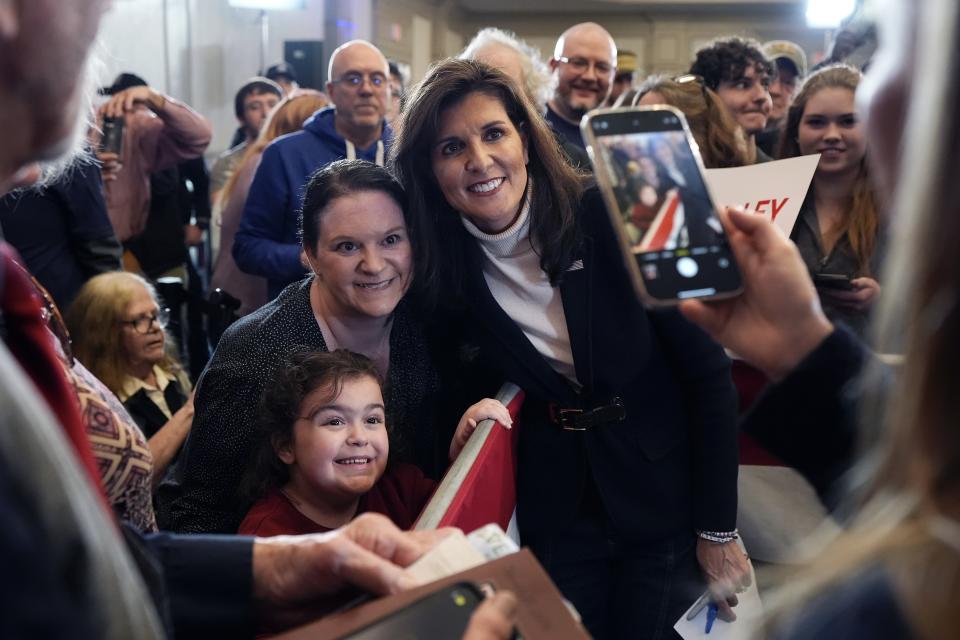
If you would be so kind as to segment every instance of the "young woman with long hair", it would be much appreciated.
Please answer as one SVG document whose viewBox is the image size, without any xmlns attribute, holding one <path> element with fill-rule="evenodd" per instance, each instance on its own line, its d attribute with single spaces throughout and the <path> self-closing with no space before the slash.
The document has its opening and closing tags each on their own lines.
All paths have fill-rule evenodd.
<svg viewBox="0 0 960 640">
<path fill-rule="evenodd" d="M 844 322 L 862 336 L 867 325 L 868 315 L 880 291 L 877 275 L 881 253 L 879 249 L 880 227 L 877 201 L 867 165 L 867 142 L 863 127 L 854 107 L 854 96 L 862 74 L 850 66 L 835 65 L 821 69 L 807 78 L 789 110 L 781 144 L 781 158 L 820 153 L 820 159 L 809 193 L 791 235 L 814 278 L 824 310 L 831 320 Z M 842 276 L 831 283 L 829 276 Z"/>
</svg>

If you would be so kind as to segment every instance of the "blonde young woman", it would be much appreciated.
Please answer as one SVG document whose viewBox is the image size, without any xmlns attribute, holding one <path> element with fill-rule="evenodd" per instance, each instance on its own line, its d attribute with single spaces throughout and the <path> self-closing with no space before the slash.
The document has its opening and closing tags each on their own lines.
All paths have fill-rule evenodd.
<svg viewBox="0 0 960 640">
<path fill-rule="evenodd" d="M 173 354 L 169 338 L 165 331 L 166 316 L 159 303 L 153 286 L 139 276 L 126 272 L 113 272 L 99 275 L 87 282 L 78 294 L 68 311 L 66 321 L 72 338 L 74 355 L 120 400 L 146 436 L 154 461 L 154 478 L 157 483 L 176 456 L 192 425 L 194 411 L 191 384 L 182 366 Z"/>
<path fill-rule="evenodd" d="M 241 301 L 240 314 L 246 315 L 267 302 L 267 287 L 265 279 L 241 271 L 232 257 L 233 242 L 251 183 L 258 167 L 264 150 L 271 141 L 283 135 L 301 130 L 304 122 L 311 114 L 330 103 L 323 93 L 303 91 L 282 101 L 273 110 L 256 141 L 248 147 L 239 163 L 238 168 L 225 185 L 221 216 L 220 247 L 215 261 L 210 288 L 220 288 Z"/>
<path fill-rule="evenodd" d="M 960 6 L 951 0 L 882 2 L 879 49 L 857 94 L 871 146 L 871 164 L 884 197 L 891 202 L 892 247 L 884 270 L 886 290 L 878 308 L 877 349 L 903 349 L 904 361 L 893 381 L 859 407 L 872 442 L 857 478 L 867 481 L 846 531 L 826 544 L 811 567 L 787 581 L 779 598 L 766 601 L 775 618 L 766 636 L 794 640 L 813 638 L 920 638 L 934 640 L 957 638 L 960 623 L 960 442 L 958 393 L 960 334 L 960 210 L 955 168 L 960 154 L 960 85 L 952 81 L 960 71 L 954 45 L 960 37 Z M 776 430 L 783 445 L 797 445 L 850 431 L 855 423 L 843 414 L 846 393 L 867 352 L 847 331 L 833 327 L 818 308 L 815 291 L 796 250 L 762 220 L 733 212 L 727 214 L 731 243 L 744 269 L 745 294 L 735 301 L 711 305 L 687 301 L 681 309 L 725 345 L 750 358 L 780 383 L 769 391 L 780 395 L 784 410 Z M 824 457 L 837 448 L 807 444 L 808 456 Z"/>
<path fill-rule="evenodd" d="M 867 165 L 867 140 L 863 125 L 854 107 L 854 96 L 862 74 L 850 66 L 836 65 L 821 69 L 807 78 L 788 112 L 781 143 L 781 159 L 819 153 L 820 159 L 810 191 L 791 235 L 814 279 L 824 311 L 830 320 L 843 322 L 861 336 L 865 331 L 869 313 L 880 291 L 877 275 L 880 260 L 878 207 Z M 824 278 L 823 274 L 848 278 L 840 287 Z"/>
</svg>

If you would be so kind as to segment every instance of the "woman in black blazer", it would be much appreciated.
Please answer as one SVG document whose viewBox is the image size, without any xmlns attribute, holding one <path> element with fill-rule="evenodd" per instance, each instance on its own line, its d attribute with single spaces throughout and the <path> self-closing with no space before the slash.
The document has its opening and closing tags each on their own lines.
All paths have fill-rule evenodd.
<svg viewBox="0 0 960 640">
<path fill-rule="evenodd" d="M 735 540 L 737 458 L 734 396 L 728 360 L 720 347 L 674 312 L 648 312 L 634 296 L 598 192 L 583 188 L 581 180 L 566 164 L 542 119 L 503 74 L 480 62 L 448 60 L 434 68 L 409 100 L 393 151 L 393 168 L 409 193 L 416 237 L 424 242 L 426 288 L 446 310 L 459 314 L 486 365 L 527 392 L 520 420 L 517 518 L 522 542 L 531 546 L 595 637 L 667 637 L 674 623 L 705 587 L 697 563 L 716 592 L 731 595 L 749 579 L 749 567 Z"/>
</svg>

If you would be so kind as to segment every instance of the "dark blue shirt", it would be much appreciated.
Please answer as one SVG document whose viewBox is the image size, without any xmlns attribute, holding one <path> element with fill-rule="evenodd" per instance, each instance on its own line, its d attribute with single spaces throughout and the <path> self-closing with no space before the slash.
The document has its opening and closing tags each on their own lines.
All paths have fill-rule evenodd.
<svg viewBox="0 0 960 640">
<path fill-rule="evenodd" d="M 544 117 L 556 133 L 560 133 L 566 140 L 566 141 L 579 147 L 585 150 L 585 145 L 580 131 L 579 124 L 572 124 L 558 114 L 547 104 L 547 111 Z"/>
<path fill-rule="evenodd" d="M 122 252 L 107 215 L 99 169 L 91 164 L 80 164 L 59 182 L 42 190 L 30 189 L 10 194 L 0 199 L 0 227 L 7 242 L 17 249 L 26 267 L 48 291 L 60 308 L 64 311 L 86 280 L 99 273 L 121 269 L 120 256 Z"/>
</svg>

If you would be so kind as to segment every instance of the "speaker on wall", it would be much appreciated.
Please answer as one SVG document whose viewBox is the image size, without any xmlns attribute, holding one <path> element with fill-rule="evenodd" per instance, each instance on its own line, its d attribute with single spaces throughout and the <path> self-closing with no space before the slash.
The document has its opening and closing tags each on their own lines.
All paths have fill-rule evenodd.
<svg viewBox="0 0 960 640">
<path fill-rule="evenodd" d="M 305 87 L 323 91 L 326 80 L 326 70 L 323 63 L 323 40 L 299 40 L 297 41 L 284 41 L 284 60 L 294 67 L 299 85 Z"/>
</svg>

